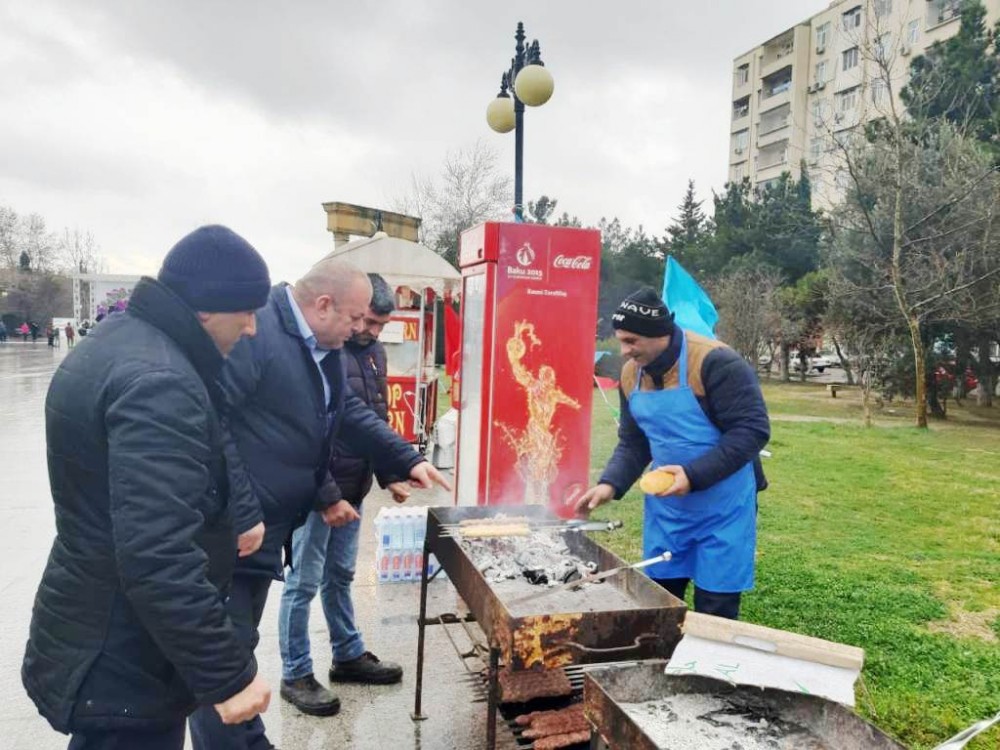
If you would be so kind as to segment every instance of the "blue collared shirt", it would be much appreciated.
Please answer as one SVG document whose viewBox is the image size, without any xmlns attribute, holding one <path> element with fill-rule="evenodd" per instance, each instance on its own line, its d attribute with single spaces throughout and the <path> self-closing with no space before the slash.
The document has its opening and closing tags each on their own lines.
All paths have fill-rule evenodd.
<svg viewBox="0 0 1000 750">
<path fill-rule="evenodd" d="M 329 408 L 331 392 L 328 380 L 320 364 L 321 360 L 331 351 L 319 347 L 317 340 L 295 300 L 292 293 L 292 288 L 288 285 L 286 292 L 289 303 L 301 334 L 307 347 L 308 347 L 320 374 L 324 390 L 324 404 Z"/>
</svg>

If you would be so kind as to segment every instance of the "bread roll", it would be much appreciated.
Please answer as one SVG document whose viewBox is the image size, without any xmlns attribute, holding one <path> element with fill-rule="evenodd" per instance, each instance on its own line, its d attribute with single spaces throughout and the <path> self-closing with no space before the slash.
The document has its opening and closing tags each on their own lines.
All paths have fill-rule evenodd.
<svg viewBox="0 0 1000 750">
<path fill-rule="evenodd" d="M 674 484 L 674 474 L 664 471 L 657 470 L 646 473 L 640 480 L 640 487 L 644 493 L 649 494 L 658 495 L 668 490 Z"/>
</svg>

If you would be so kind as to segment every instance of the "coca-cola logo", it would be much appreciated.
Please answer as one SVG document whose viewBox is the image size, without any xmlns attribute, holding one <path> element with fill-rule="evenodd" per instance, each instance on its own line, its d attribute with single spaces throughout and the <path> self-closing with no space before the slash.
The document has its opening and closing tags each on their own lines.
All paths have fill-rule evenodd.
<svg viewBox="0 0 1000 750">
<path fill-rule="evenodd" d="M 561 254 L 556 256 L 553 262 L 553 267 L 558 268 L 577 270 L 590 270 L 592 263 L 592 257 L 585 255 L 580 255 L 573 257 L 565 256 Z"/>
</svg>

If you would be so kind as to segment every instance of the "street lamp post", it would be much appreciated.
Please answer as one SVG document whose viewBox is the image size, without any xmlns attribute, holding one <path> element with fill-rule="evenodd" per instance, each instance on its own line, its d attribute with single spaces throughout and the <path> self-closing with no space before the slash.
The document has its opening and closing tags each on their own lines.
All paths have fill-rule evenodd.
<svg viewBox="0 0 1000 750">
<path fill-rule="evenodd" d="M 487 107 L 487 122 L 495 132 L 505 133 L 515 129 L 515 179 L 514 212 L 516 221 L 523 222 L 523 164 L 524 106 L 539 106 L 547 102 L 553 93 L 554 81 L 541 60 L 539 43 L 536 39 L 526 47 L 523 21 L 519 22 L 515 33 L 516 45 L 510 68 L 502 74 L 500 93 Z"/>
</svg>

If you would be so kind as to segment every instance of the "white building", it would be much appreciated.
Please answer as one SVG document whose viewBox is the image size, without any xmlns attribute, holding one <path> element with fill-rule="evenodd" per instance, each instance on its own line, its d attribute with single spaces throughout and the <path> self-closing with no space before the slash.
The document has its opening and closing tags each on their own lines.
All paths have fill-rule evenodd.
<svg viewBox="0 0 1000 750">
<path fill-rule="evenodd" d="M 109 298 L 115 299 L 130 296 L 133 289 L 140 279 L 140 276 L 108 274 L 74 274 L 72 278 L 73 282 L 73 315 L 78 325 L 85 321 L 93 323 L 96 319 L 99 306 L 107 304 Z"/>
<path fill-rule="evenodd" d="M 946 39 L 958 32 L 960 0 L 833 0 L 828 8 L 734 59 L 729 174 L 729 181 L 747 180 L 760 189 L 787 171 L 798 180 L 803 159 L 807 162 L 816 206 L 828 207 L 840 199 L 848 181 L 834 140 L 849 137 L 858 125 L 884 115 L 890 104 L 887 93 L 891 90 L 898 105 L 898 93 L 907 80 L 910 60 L 938 40 Z M 989 28 L 1000 18 L 1000 0 L 983 0 Z"/>
</svg>

